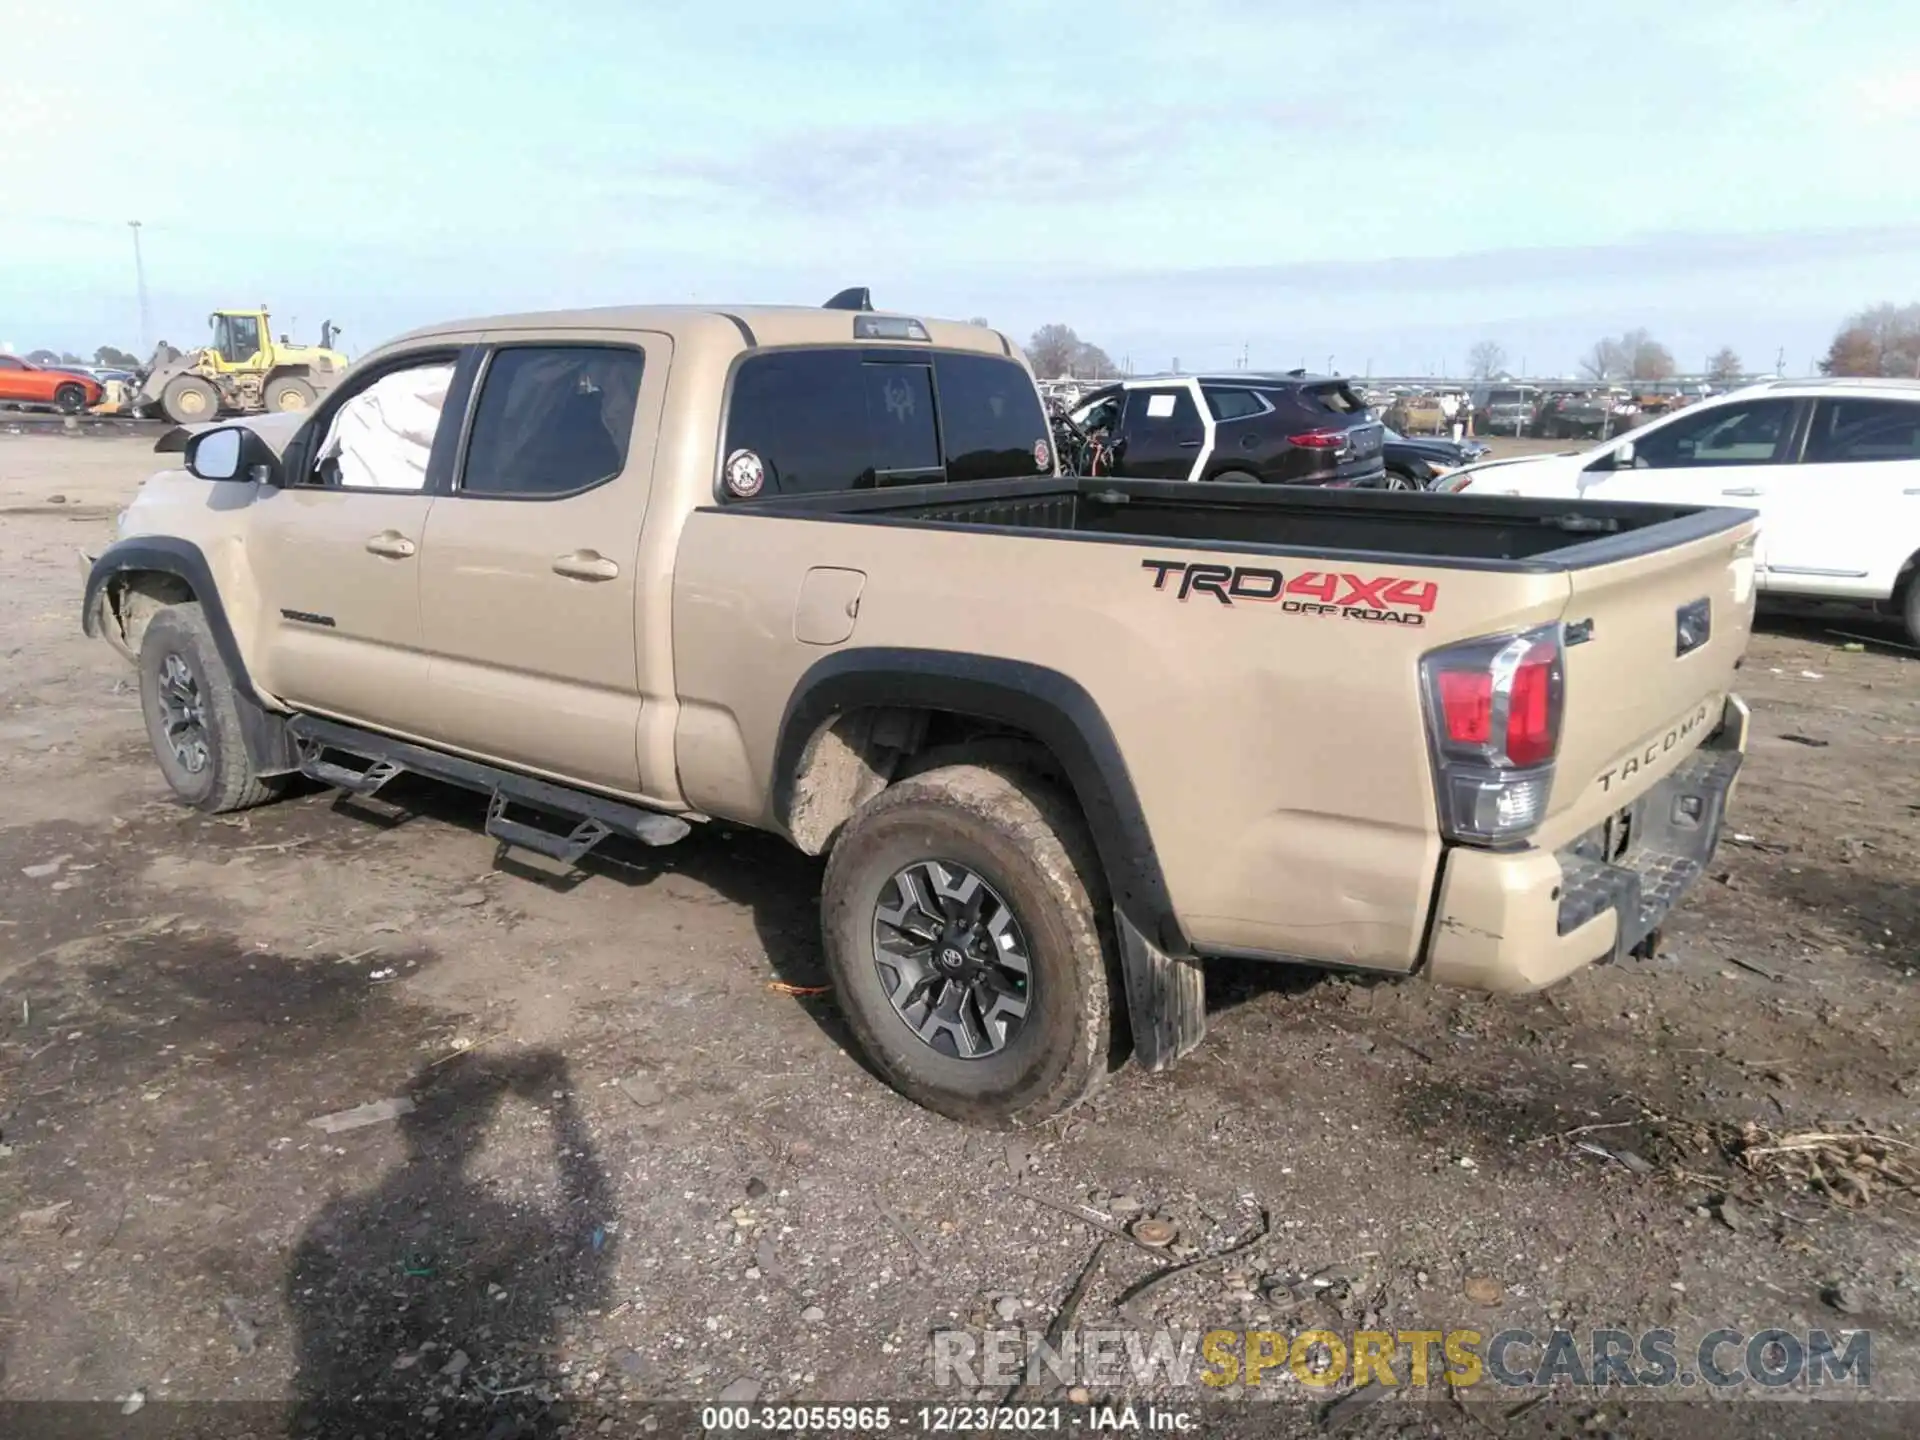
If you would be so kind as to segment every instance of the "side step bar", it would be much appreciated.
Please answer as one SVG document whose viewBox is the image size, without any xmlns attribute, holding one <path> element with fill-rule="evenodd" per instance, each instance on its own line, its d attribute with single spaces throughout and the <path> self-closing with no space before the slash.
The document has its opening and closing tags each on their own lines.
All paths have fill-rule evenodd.
<svg viewBox="0 0 1920 1440">
<path fill-rule="evenodd" d="M 412 772 L 490 796 L 485 833 L 498 840 L 568 863 L 576 862 L 612 833 L 652 846 L 670 845 L 689 834 L 692 826 L 683 819 L 316 717 L 296 714 L 287 723 L 300 772 L 321 783 L 360 796 L 371 796 L 399 773 Z M 509 807 L 560 823 L 554 828 L 509 814 Z"/>
</svg>

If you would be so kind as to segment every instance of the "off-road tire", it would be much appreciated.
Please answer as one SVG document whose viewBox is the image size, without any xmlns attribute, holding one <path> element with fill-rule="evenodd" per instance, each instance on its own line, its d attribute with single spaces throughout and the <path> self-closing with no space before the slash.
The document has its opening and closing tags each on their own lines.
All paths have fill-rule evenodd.
<svg viewBox="0 0 1920 1440">
<path fill-rule="evenodd" d="M 863 807 L 842 830 L 831 852 L 823 886 L 822 921 L 826 957 L 841 1011 L 872 1064 L 902 1095 L 935 1112 L 966 1123 L 997 1128 L 1036 1125 L 1077 1105 L 1095 1091 L 1108 1074 L 1116 994 L 1101 870 L 1077 808 L 1058 791 L 1014 768 L 960 763 L 895 783 Z M 936 1051 L 894 1010 L 874 960 L 874 917 L 884 887 L 901 868 L 924 859 L 944 859 L 970 868 L 1004 896 L 1028 942 L 1031 965 L 1031 1010 L 1003 1049 L 982 1058 L 960 1059 Z"/>
<path fill-rule="evenodd" d="M 268 384 L 265 390 L 264 401 L 266 409 L 272 413 L 303 412 L 313 407 L 317 394 L 309 382 L 297 376 L 283 376 L 275 379 Z"/>
<path fill-rule="evenodd" d="M 1221 472 L 1213 476 L 1210 483 L 1239 484 L 1258 484 L 1262 483 L 1257 475 L 1243 470 L 1234 469 Z"/>
<path fill-rule="evenodd" d="M 206 813 L 217 814 L 252 808 L 278 796 L 284 781 L 257 776 L 244 741 L 236 691 L 199 603 L 182 603 L 161 608 L 149 622 L 141 641 L 138 666 L 141 703 L 149 739 L 163 777 L 180 801 Z M 168 736 L 166 710 L 160 694 L 170 657 L 181 661 L 199 694 L 206 762 L 197 772 L 177 755 Z"/>
<path fill-rule="evenodd" d="M 211 422 L 219 418 L 220 400 L 218 388 L 199 376 L 182 375 L 166 383 L 159 403 L 166 418 L 176 424 L 191 424 Z M 192 403 L 185 398 L 191 395 L 200 397 L 201 407 L 191 409 L 182 407 Z"/>
<path fill-rule="evenodd" d="M 78 415 L 85 409 L 86 395 L 84 387 L 76 384 L 66 384 L 58 387 L 55 392 L 54 401 L 57 408 L 63 415 Z"/>
</svg>

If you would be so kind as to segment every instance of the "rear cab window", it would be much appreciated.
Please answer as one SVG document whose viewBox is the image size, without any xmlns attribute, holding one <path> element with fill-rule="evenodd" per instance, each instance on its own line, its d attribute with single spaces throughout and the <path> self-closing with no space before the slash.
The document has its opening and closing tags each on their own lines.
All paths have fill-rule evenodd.
<svg viewBox="0 0 1920 1440">
<path fill-rule="evenodd" d="M 721 454 L 726 466 L 744 451 L 758 459 L 767 495 L 814 494 L 898 484 L 980 480 L 1032 474 L 1052 468 L 1048 421 L 1030 377 L 1017 362 L 974 353 L 831 346 L 750 354 L 736 367 Z"/>
</svg>

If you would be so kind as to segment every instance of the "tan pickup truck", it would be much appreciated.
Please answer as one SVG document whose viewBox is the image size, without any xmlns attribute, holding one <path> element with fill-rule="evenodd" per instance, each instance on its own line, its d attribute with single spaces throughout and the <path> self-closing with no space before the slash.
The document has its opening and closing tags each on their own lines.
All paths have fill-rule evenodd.
<svg viewBox="0 0 1920 1440">
<path fill-rule="evenodd" d="M 406 770 L 488 794 L 488 834 L 575 863 L 608 836 L 664 845 L 709 818 L 761 827 L 825 857 L 823 938 L 839 1004 L 876 1065 L 909 1097 L 953 1117 L 1005 1125 L 1044 1119 L 1086 1096 L 1127 1048 L 1149 1069 L 1167 1065 L 1204 1035 L 1203 959 L 1220 955 L 1404 974 L 1493 991 L 1525 991 L 1641 946 L 1713 851 L 1746 742 L 1746 709 L 1731 692 L 1753 606 L 1752 515 L 1740 510 L 1090 479 L 1058 475 L 1043 408 L 1021 356 L 994 330 L 888 314 L 840 296 L 826 308 L 616 309 L 485 319 L 416 332 L 364 358 L 310 414 L 211 427 L 186 439 L 184 467 L 150 479 L 86 579 L 83 624 L 137 661 L 146 723 L 164 778 L 184 802 L 218 812 L 266 801 L 295 773 L 365 794 Z"/>
</svg>

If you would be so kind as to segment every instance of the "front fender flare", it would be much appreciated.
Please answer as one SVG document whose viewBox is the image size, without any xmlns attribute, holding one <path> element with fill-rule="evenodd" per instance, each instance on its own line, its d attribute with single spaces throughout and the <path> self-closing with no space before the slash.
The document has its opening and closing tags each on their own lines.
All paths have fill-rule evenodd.
<svg viewBox="0 0 1920 1440">
<path fill-rule="evenodd" d="M 104 611 L 111 599 L 111 587 L 117 576 L 143 572 L 174 575 L 188 586 L 201 608 L 236 693 L 244 738 L 257 773 L 264 775 L 285 773 L 296 768 L 282 715 L 256 691 L 232 629 L 213 575 L 202 551 L 190 541 L 168 536 L 141 536 L 118 541 L 107 547 L 91 565 L 82 597 L 82 630 L 90 639 L 104 636 Z"/>
</svg>

